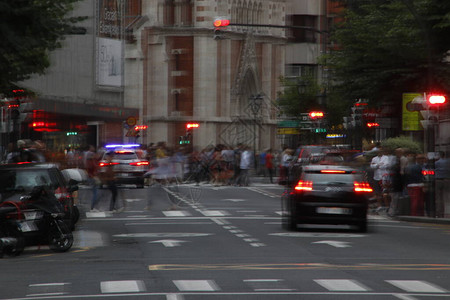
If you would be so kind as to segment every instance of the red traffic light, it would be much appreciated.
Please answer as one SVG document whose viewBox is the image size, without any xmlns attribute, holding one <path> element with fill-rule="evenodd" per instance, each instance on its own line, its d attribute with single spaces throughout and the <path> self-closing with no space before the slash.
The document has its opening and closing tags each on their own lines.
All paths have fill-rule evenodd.
<svg viewBox="0 0 450 300">
<path fill-rule="evenodd" d="M 199 124 L 197 123 L 187 123 L 186 126 L 187 129 L 198 128 L 199 126 Z"/>
<path fill-rule="evenodd" d="M 324 117 L 324 113 L 320 111 L 313 111 L 309 113 L 310 118 L 313 119 L 323 118 Z"/>
<path fill-rule="evenodd" d="M 148 128 L 148 126 L 146 125 L 135 125 L 134 128 L 135 131 L 144 130 Z"/>
<path fill-rule="evenodd" d="M 440 95 L 434 94 L 436 95 L 430 95 L 428 98 L 428 103 L 431 105 L 437 105 L 444 104 L 446 101 L 446 97 L 444 95 Z"/>
<path fill-rule="evenodd" d="M 367 123 L 367 127 L 371 128 L 374 127 L 379 127 L 380 126 L 379 123 L 373 122 L 369 122 L 371 123 Z"/>
<path fill-rule="evenodd" d="M 229 25 L 230 24 L 230 20 L 226 19 L 215 19 L 213 23 L 215 27 L 225 27 Z"/>
</svg>

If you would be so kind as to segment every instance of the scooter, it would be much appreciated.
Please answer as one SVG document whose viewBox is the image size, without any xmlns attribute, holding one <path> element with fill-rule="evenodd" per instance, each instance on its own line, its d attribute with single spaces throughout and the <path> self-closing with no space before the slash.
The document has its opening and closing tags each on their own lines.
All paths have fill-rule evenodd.
<svg viewBox="0 0 450 300">
<path fill-rule="evenodd" d="M 20 201 L 14 204 L 15 211 L 9 211 L 7 218 L 11 229 L 15 225 L 18 230 L 12 229 L 7 233 L 4 233 L 2 244 L 11 244 L 13 249 L 12 254 L 16 255 L 20 254 L 25 246 L 40 245 L 48 245 L 50 249 L 56 252 L 64 252 L 70 249 L 73 244 L 73 234 L 63 220 L 64 212 L 63 208 L 52 192 L 48 190 L 43 186 L 37 186 L 28 194 L 20 197 Z M 2 207 L 7 208 L 3 202 Z"/>
<path fill-rule="evenodd" d="M 17 212 L 18 206 L 15 202 L 8 202 L 10 201 L 1 203 L 0 212 L 0 259 L 5 254 L 12 256 L 16 256 L 20 254 L 24 249 L 25 245 L 25 240 L 21 231 L 18 226 L 16 219 L 13 215 Z"/>
</svg>

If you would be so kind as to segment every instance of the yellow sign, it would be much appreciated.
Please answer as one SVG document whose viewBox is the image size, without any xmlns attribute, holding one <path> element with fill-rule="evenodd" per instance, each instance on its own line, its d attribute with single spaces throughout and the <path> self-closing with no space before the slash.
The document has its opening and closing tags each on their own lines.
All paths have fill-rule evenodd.
<svg viewBox="0 0 450 300">
<path fill-rule="evenodd" d="M 422 129 L 420 125 L 420 112 L 418 111 L 413 111 L 409 110 L 410 105 L 408 105 L 409 103 L 413 101 L 414 98 L 419 97 L 423 97 L 423 94 L 419 93 L 404 93 L 402 96 L 403 100 L 402 105 L 402 130 L 407 131 L 418 131 Z"/>
<path fill-rule="evenodd" d="M 300 134 L 300 129 L 298 128 L 278 128 L 277 130 L 277 134 L 283 135 L 292 134 Z"/>
<path fill-rule="evenodd" d="M 131 117 L 128 117 L 126 121 L 129 126 L 132 126 L 136 125 L 137 121 L 137 118 L 133 116 L 129 116 Z"/>
</svg>

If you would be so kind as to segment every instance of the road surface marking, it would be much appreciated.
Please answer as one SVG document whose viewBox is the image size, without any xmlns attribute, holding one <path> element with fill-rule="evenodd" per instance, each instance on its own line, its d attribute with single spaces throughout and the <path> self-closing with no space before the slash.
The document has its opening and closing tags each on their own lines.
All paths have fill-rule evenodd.
<svg viewBox="0 0 450 300">
<path fill-rule="evenodd" d="M 101 282 L 101 292 L 104 293 L 119 293 L 142 292 L 146 290 L 144 282 L 140 280 L 130 280 L 126 281 L 105 281 Z"/>
<path fill-rule="evenodd" d="M 323 287 L 330 291 L 353 291 L 358 292 L 369 291 L 370 289 L 361 284 L 354 280 L 342 279 L 319 279 L 314 281 Z"/>
<path fill-rule="evenodd" d="M 173 280 L 174 283 L 180 291 L 216 291 L 220 290 L 216 283 L 212 280 Z"/>
<path fill-rule="evenodd" d="M 159 238 L 164 237 L 168 238 L 185 237 L 192 237 L 205 236 L 214 235 L 210 233 L 135 233 L 133 234 L 121 234 L 113 235 L 114 237 L 133 238 L 155 238 L 155 237 Z"/>
<path fill-rule="evenodd" d="M 162 240 L 152 241 L 148 243 L 160 243 L 166 247 L 173 247 L 180 246 L 180 244 L 185 242 L 187 241 L 177 240 L 170 240 L 166 239 L 168 240 Z"/>
<path fill-rule="evenodd" d="M 355 238 L 364 237 L 367 235 L 360 234 L 356 234 L 336 233 L 317 233 L 309 232 L 311 233 L 305 232 L 283 232 L 281 233 L 272 233 L 268 235 L 271 235 L 288 237 L 292 237 L 313 238 Z"/>
<path fill-rule="evenodd" d="M 312 242 L 312 244 L 327 244 L 334 247 L 339 248 L 344 248 L 351 247 L 349 242 L 343 241 L 337 241 L 325 240 L 327 241 L 322 241 Z"/>
<path fill-rule="evenodd" d="M 425 281 L 411 280 L 387 280 L 385 281 L 399 288 L 408 292 L 419 293 L 447 293 L 448 291 Z"/>
<path fill-rule="evenodd" d="M 190 216 L 191 214 L 187 211 L 163 211 L 163 214 L 168 217 L 181 217 Z"/>
<path fill-rule="evenodd" d="M 225 216 L 229 215 L 226 212 L 217 210 L 200 210 L 200 214 L 201 213 L 205 216 L 210 217 Z"/>
</svg>

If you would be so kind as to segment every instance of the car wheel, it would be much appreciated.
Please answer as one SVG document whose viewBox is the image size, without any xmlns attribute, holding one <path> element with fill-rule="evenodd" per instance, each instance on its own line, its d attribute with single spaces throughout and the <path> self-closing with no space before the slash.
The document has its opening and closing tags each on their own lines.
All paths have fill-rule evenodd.
<svg viewBox="0 0 450 300">
<path fill-rule="evenodd" d="M 368 228 L 367 221 L 367 220 L 363 221 L 358 224 L 358 232 L 364 233 L 367 232 L 367 226 Z"/>
<path fill-rule="evenodd" d="M 292 231 L 296 231 L 297 229 L 298 220 L 295 207 L 294 206 L 288 198 L 287 203 L 287 210 L 285 216 L 285 220 L 284 225 L 285 229 Z"/>
</svg>

